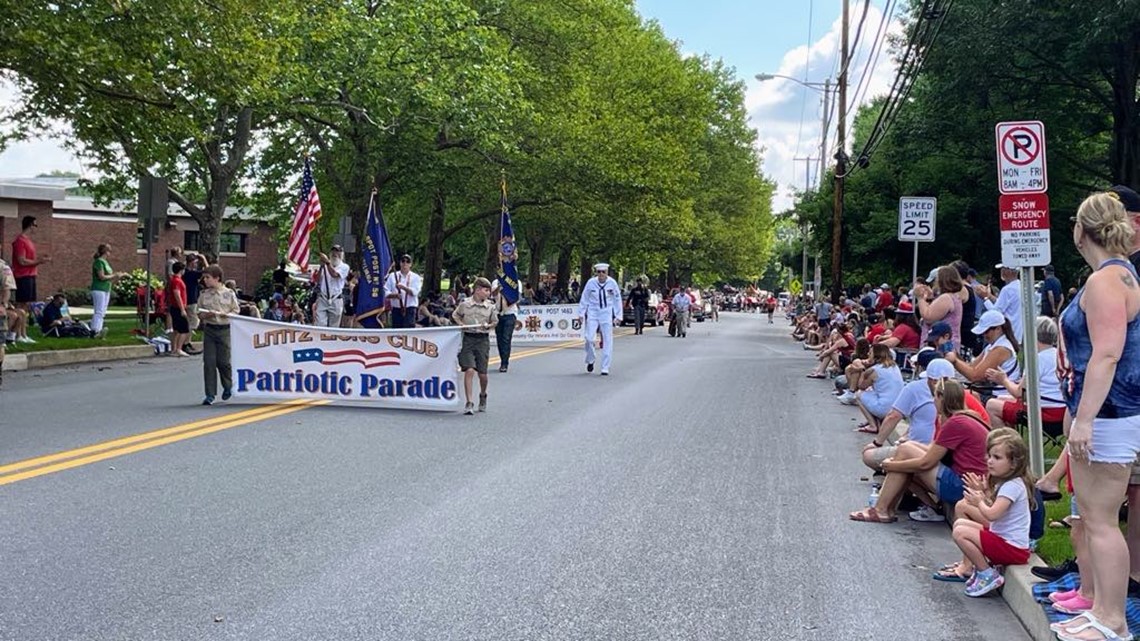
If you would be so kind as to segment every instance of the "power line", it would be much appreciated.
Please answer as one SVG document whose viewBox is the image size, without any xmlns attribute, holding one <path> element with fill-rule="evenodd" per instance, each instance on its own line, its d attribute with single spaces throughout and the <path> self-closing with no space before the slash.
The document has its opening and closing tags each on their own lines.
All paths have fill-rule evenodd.
<svg viewBox="0 0 1140 641">
<path fill-rule="evenodd" d="M 897 0 L 888 0 L 887 4 L 882 13 L 880 23 L 865 66 L 855 93 L 855 99 L 850 107 L 853 111 L 866 98 L 866 94 L 869 89 L 872 74 L 877 65 L 877 61 L 885 42 L 885 35 L 893 18 Z"/>
<path fill-rule="evenodd" d="M 805 61 L 804 77 L 803 81 L 806 85 L 810 70 L 811 50 L 812 42 L 813 10 L 814 0 L 809 0 L 808 32 Z M 801 89 L 801 111 L 794 156 L 798 155 L 802 139 L 803 127 L 807 98 L 807 89 L 805 87 Z"/>
</svg>

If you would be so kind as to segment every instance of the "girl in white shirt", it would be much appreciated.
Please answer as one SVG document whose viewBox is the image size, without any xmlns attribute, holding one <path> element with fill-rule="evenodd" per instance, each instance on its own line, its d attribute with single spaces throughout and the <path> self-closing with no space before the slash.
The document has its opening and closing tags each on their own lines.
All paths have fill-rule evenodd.
<svg viewBox="0 0 1140 641">
<path fill-rule="evenodd" d="M 980 597 L 1001 587 L 1005 581 L 993 565 L 1015 565 L 1027 563 L 1030 555 L 1029 536 L 1031 512 L 1034 508 L 1033 479 L 1028 469 L 1028 448 L 1017 431 L 1007 428 L 999 428 L 992 431 L 987 439 L 987 478 L 984 482 L 974 475 L 967 475 L 966 482 L 964 517 L 957 520 L 953 530 L 953 539 L 975 570 L 966 585 L 965 594 L 972 597 Z"/>
</svg>

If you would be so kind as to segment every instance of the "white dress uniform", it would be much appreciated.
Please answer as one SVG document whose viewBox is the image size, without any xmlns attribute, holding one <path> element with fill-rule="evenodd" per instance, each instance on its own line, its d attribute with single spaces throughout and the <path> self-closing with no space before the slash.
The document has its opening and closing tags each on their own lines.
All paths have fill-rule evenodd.
<svg viewBox="0 0 1140 641">
<path fill-rule="evenodd" d="M 608 375 L 613 353 L 613 328 L 615 322 L 620 322 L 622 315 L 622 306 L 621 291 L 616 281 L 608 277 L 602 283 L 596 275 L 588 281 L 582 290 L 578 309 L 579 316 L 584 317 L 583 332 L 587 371 L 592 371 L 596 359 L 594 343 L 598 330 L 602 333 L 602 349 L 601 374 Z M 595 271 L 608 270 L 608 264 L 600 263 L 595 266 Z"/>
</svg>

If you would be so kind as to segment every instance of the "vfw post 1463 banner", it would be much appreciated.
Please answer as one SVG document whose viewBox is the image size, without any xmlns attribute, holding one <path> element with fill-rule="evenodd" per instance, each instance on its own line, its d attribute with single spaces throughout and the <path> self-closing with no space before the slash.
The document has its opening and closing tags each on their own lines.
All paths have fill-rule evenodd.
<svg viewBox="0 0 1140 641">
<path fill-rule="evenodd" d="M 299 399 L 327 399 L 340 403 L 395 408 L 450 411 L 458 409 L 460 398 L 458 382 L 457 356 L 461 343 L 461 332 L 454 327 L 405 330 L 371 330 L 313 327 L 245 317 L 232 317 L 231 336 L 234 395 L 237 400 L 272 401 Z"/>
</svg>

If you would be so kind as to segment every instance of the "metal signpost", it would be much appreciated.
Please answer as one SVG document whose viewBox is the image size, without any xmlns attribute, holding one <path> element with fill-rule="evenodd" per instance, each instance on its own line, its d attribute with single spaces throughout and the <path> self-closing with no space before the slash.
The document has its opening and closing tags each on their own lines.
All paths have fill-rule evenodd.
<svg viewBox="0 0 1140 641">
<path fill-rule="evenodd" d="M 1045 266 L 1051 262 L 1050 236 L 1044 125 L 1038 121 L 999 122 L 995 129 L 998 162 L 1000 199 L 999 206 L 1003 265 L 1020 268 L 1021 301 L 1024 330 L 1023 400 L 1027 406 L 1030 464 L 1033 474 L 1039 478 L 1044 472 L 1044 462 L 1036 340 L 1036 313 L 1034 301 L 1034 267 Z"/>
<path fill-rule="evenodd" d="M 914 242 L 914 253 L 911 284 L 917 280 L 918 273 L 918 242 L 935 242 L 937 199 L 933 197 L 902 197 L 899 201 L 899 213 L 898 240 L 902 242 Z"/>
</svg>

